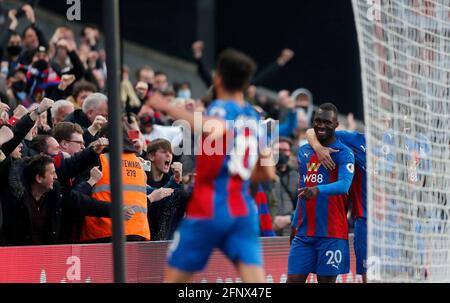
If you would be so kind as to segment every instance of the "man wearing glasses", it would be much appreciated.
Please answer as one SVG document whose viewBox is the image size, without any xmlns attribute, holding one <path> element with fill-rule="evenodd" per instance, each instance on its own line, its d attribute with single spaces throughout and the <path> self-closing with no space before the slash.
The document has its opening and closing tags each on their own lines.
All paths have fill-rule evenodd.
<svg viewBox="0 0 450 303">
<path fill-rule="evenodd" d="M 84 143 L 83 134 L 83 130 L 80 125 L 70 122 L 60 122 L 54 126 L 53 131 L 53 136 L 59 144 L 61 151 L 68 153 L 71 156 L 81 151 L 85 148 Z"/>
</svg>

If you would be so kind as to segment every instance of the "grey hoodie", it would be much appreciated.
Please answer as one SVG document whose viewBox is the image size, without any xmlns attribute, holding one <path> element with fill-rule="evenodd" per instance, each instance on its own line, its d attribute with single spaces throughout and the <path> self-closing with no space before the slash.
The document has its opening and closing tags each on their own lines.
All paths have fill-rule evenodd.
<svg viewBox="0 0 450 303">
<path fill-rule="evenodd" d="M 314 109 L 313 102 L 313 98 L 312 94 L 308 89 L 304 88 L 298 88 L 300 89 L 296 89 L 291 95 L 291 97 L 294 101 L 299 95 L 303 94 L 307 96 L 310 101 L 310 103 L 306 111 L 305 110 L 305 114 L 308 124 L 309 127 L 310 125 Z M 304 109 L 296 109 L 299 110 L 303 110 L 304 112 Z"/>
</svg>

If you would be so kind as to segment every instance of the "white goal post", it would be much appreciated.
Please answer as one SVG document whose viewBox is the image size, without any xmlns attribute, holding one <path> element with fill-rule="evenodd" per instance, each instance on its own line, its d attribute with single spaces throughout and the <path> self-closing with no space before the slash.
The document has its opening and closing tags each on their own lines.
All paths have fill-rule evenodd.
<svg viewBox="0 0 450 303">
<path fill-rule="evenodd" d="M 363 92 L 365 127 L 367 147 L 368 232 L 368 281 L 379 282 L 450 282 L 450 47 L 450 0 L 352 0 L 359 45 Z"/>
</svg>

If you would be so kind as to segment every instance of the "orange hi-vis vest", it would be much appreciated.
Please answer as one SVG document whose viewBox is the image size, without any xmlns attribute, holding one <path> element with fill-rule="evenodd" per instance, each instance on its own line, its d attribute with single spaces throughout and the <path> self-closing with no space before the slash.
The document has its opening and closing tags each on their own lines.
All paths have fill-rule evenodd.
<svg viewBox="0 0 450 303">
<path fill-rule="evenodd" d="M 147 202 L 146 191 L 145 172 L 141 163 L 134 153 L 122 153 L 122 171 L 123 193 L 123 205 L 132 205 L 135 213 L 131 219 L 124 222 L 125 231 L 125 235 L 136 235 L 144 237 L 146 240 L 150 240 L 150 230 L 147 217 Z M 81 235 L 81 242 L 86 241 L 103 238 L 112 237 L 112 219 L 108 218 L 102 218 L 86 216 L 84 220 Z M 106 202 L 111 202 L 110 177 L 110 170 L 108 154 L 101 154 L 100 157 L 102 173 L 102 178 L 98 181 L 93 190 L 92 198 Z"/>
</svg>

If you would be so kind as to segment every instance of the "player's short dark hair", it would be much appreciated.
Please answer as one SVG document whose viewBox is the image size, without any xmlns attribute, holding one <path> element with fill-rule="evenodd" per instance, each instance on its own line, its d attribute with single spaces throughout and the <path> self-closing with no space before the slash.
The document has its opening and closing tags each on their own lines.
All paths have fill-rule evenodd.
<svg viewBox="0 0 450 303">
<path fill-rule="evenodd" d="M 232 49 L 225 49 L 220 55 L 218 60 L 217 69 L 218 74 L 222 77 L 223 83 L 225 89 L 231 91 L 235 91 L 244 90 L 248 86 L 253 75 L 256 69 L 256 64 L 254 60 L 245 54 L 236 50 Z"/>
<path fill-rule="evenodd" d="M 73 133 L 76 133 L 83 134 L 83 130 L 79 124 L 63 121 L 65 122 L 60 122 L 53 126 L 52 135 L 56 140 L 59 144 L 62 140 L 70 141 Z"/>
<path fill-rule="evenodd" d="M 42 177 L 44 177 L 46 169 L 46 166 L 49 164 L 54 163 L 54 160 L 50 157 L 46 155 L 41 155 L 39 154 L 27 159 L 25 169 L 25 177 L 28 184 L 29 185 L 30 185 L 35 182 L 35 178 L 37 174 L 38 175 Z"/>
<path fill-rule="evenodd" d="M 336 106 L 334 104 L 330 103 L 324 103 L 319 106 L 319 109 L 325 111 L 333 111 L 335 114 L 337 118 L 338 115 L 338 110 Z"/>
<path fill-rule="evenodd" d="M 150 156 L 150 154 L 154 154 L 160 149 L 164 150 L 165 151 L 170 151 L 172 154 L 172 149 L 170 141 L 160 138 L 155 140 L 154 140 L 148 145 L 147 150 L 147 152 Z"/>
</svg>

